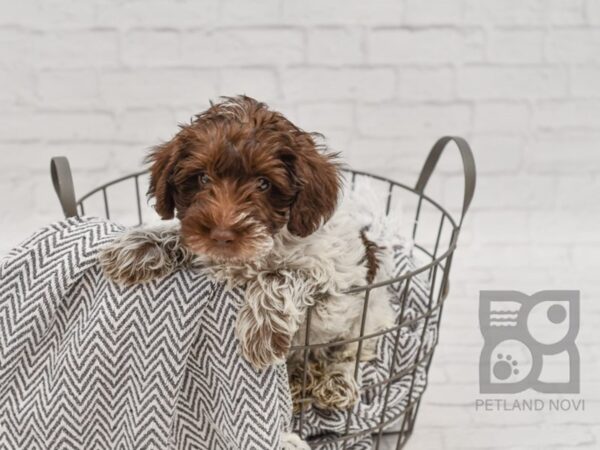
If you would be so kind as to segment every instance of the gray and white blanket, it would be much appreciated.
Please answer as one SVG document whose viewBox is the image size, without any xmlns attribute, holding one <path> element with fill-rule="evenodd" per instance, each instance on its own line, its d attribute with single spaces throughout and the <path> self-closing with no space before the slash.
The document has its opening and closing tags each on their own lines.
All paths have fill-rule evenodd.
<svg viewBox="0 0 600 450">
<path fill-rule="evenodd" d="M 182 269 L 165 278 L 136 286 L 120 287 L 104 277 L 97 261 L 98 250 L 122 231 L 121 227 L 100 218 L 80 218 L 64 220 L 40 230 L 0 261 L 0 450 L 90 450 L 279 449 L 282 432 L 299 422 L 292 415 L 285 364 L 258 372 L 240 356 L 233 323 L 244 293 L 241 289 L 230 289 L 200 272 Z M 389 422 L 405 409 L 411 389 L 413 400 L 419 397 L 426 383 L 425 370 L 408 371 L 394 382 L 388 395 L 382 387 L 366 390 L 350 415 L 350 431 L 360 431 L 375 425 L 382 417 Z M 436 341 L 434 314 L 423 334 L 423 323 L 401 329 L 395 358 L 393 337 L 380 340 L 378 360 L 360 365 L 362 384 L 375 383 L 413 364 L 422 335 L 426 341 L 422 352 L 427 352 Z M 303 435 L 313 437 L 315 447 L 323 436 L 344 432 L 347 413 L 323 413 L 310 408 L 303 421 Z M 404 315 L 406 319 L 425 310 L 428 290 L 426 277 L 412 281 Z M 396 250 L 397 274 L 414 267 L 405 249 Z M 347 447 L 358 450 L 371 448 L 367 435 Z M 389 291 L 398 311 L 397 297 L 403 286 L 395 286 Z M 336 444 L 324 444 L 319 448 L 334 449 Z"/>
</svg>

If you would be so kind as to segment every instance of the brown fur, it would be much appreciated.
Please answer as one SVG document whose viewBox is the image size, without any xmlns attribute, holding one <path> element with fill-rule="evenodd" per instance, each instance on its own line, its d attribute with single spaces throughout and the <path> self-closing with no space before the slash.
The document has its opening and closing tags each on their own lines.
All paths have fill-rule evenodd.
<svg viewBox="0 0 600 450">
<path fill-rule="evenodd" d="M 379 269 L 380 263 L 379 259 L 380 253 L 382 249 L 374 242 L 367 238 L 365 230 L 361 230 L 360 237 L 365 247 L 365 255 L 364 260 L 368 268 L 366 280 L 368 284 L 372 284 Z"/>
<path fill-rule="evenodd" d="M 155 209 L 163 219 L 173 218 L 175 214 L 181 220 L 184 243 L 194 252 L 206 254 L 220 260 L 237 259 L 247 260 L 257 256 L 268 235 L 272 235 L 285 226 L 295 235 L 306 236 L 314 232 L 320 224 L 328 219 L 336 207 L 340 183 L 335 155 L 320 152 L 312 134 L 302 131 L 279 113 L 271 110 L 264 104 L 245 96 L 227 98 L 195 117 L 191 124 L 182 126 L 180 132 L 170 141 L 155 148 L 148 158 L 152 164 L 149 195 L 156 199 Z M 227 245 L 217 244 L 210 234 L 215 229 L 231 231 L 233 238 Z M 264 179 L 268 180 L 269 188 L 262 192 L 259 188 Z"/>
</svg>

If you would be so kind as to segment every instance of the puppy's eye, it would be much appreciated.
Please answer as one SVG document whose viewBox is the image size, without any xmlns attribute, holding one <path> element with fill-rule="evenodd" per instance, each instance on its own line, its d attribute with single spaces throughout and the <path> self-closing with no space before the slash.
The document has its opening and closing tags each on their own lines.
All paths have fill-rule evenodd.
<svg viewBox="0 0 600 450">
<path fill-rule="evenodd" d="M 203 173 L 202 173 L 198 175 L 198 183 L 201 185 L 205 185 L 209 183 L 210 182 L 210 178 L 207 174 Z"/>
<path fill-rule="evenodd" d="M 257 181 L 257 187 L 259 191 L 264 191 L 268 190 L 271 186 L 271 183 L 267 178 L 263 177 L 259 177 Z"/>
</svg>

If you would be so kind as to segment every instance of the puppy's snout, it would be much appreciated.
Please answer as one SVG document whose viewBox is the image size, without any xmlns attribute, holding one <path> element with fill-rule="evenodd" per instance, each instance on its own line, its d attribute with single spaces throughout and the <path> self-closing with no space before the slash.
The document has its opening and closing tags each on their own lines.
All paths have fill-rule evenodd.
<svg viewBox="0 0 600 450">
<path fill-rule="evenodd" d="M 210 236 L 211 240 L 218 244 L 223 246 L 231 244 L 235 239 L 235 233 L 229 229 L 221 228 L 215 228 L 211 231 Z"/>
</svg>

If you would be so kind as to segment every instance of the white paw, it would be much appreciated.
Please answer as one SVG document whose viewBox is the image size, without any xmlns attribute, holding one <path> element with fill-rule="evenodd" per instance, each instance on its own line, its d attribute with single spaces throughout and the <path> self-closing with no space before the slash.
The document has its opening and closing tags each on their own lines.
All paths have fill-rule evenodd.
<svg viewBox="0 0 600 450">
<path fill-rule="evenodd" d="M 129 229 L 109 243 L 99 252 L 98 258 L 105 275 L 117 283 L 128 285 L 146 282 L 151 280 L 165 277 L 180 267 L 186 266 L 191 261 L 191 255 L 181 242 L 178 229 L 172 225 L 163 226 L 147 226 Z"/>
<path fill-rule="evenodd" d="M 281 450 L 311 450 L 310 446 L 304 441 L 295 433 L 283 433 L 281 440 Z"/>
</svg>

